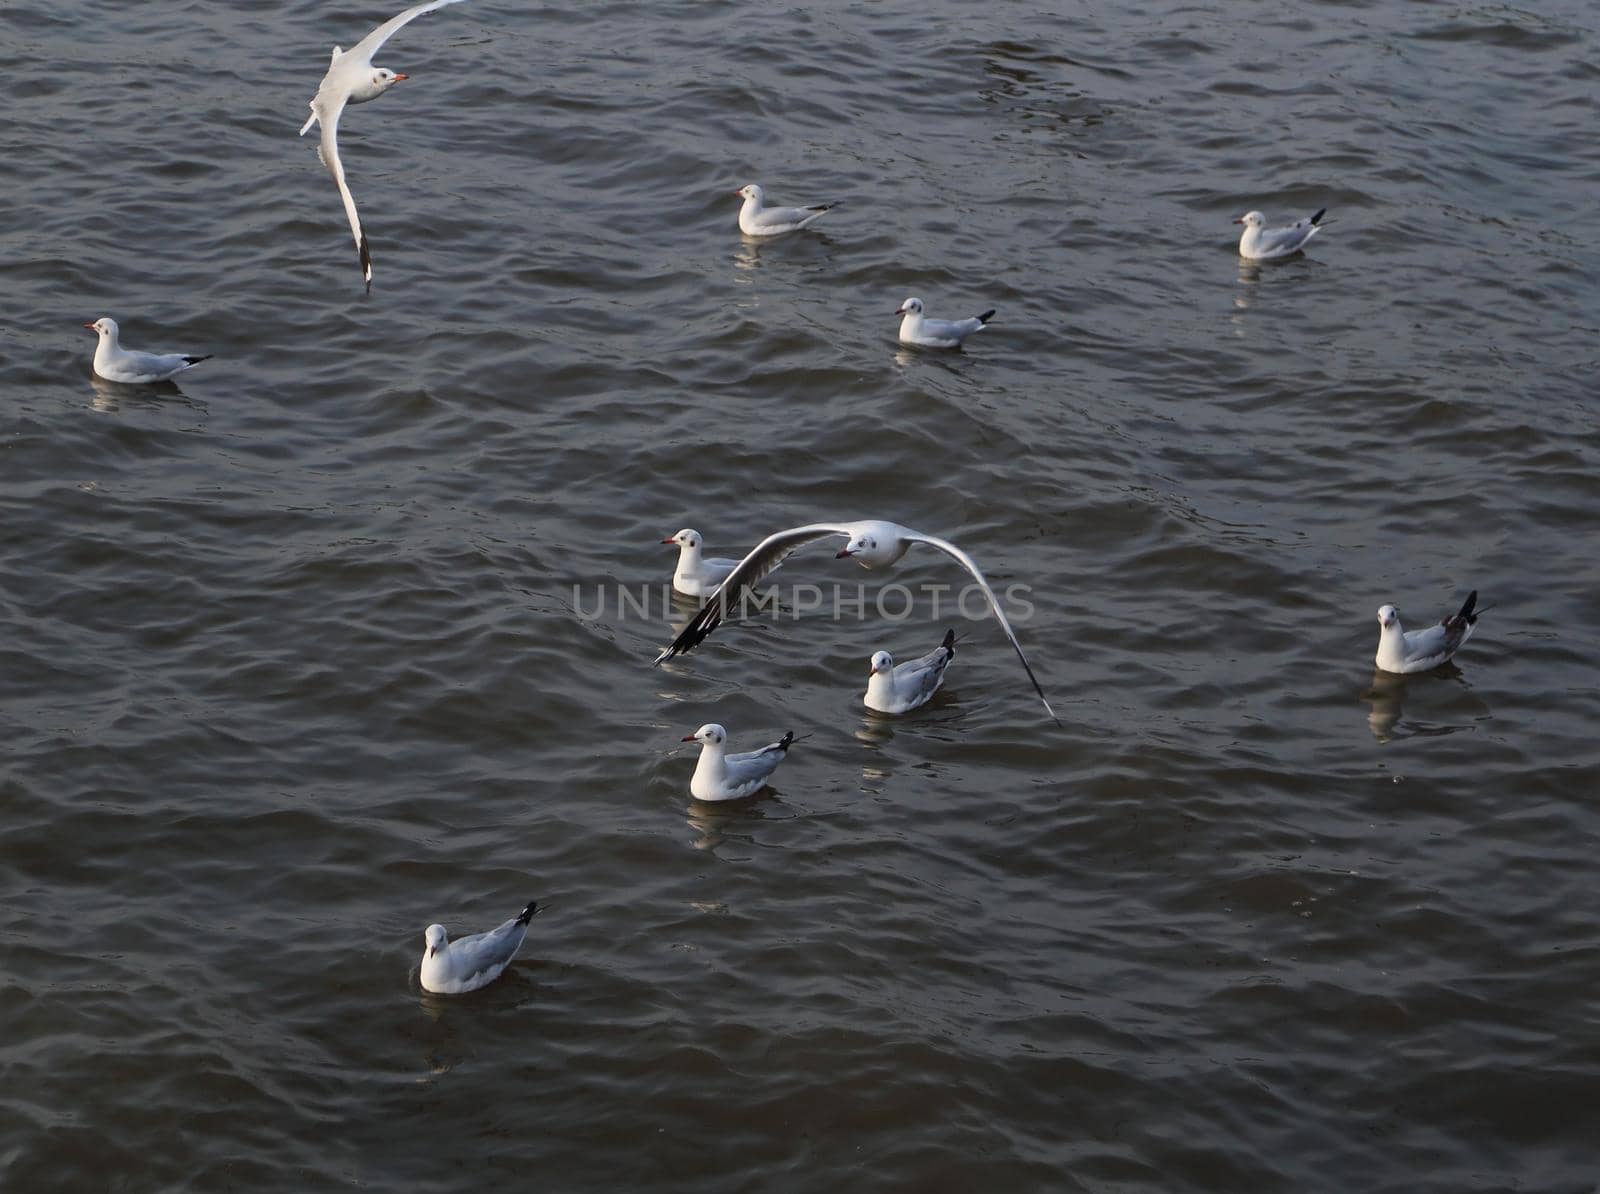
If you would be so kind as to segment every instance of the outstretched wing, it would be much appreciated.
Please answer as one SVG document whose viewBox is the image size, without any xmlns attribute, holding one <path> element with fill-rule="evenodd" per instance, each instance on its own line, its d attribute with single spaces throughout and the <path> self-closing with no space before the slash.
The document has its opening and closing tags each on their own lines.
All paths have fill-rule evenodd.
<svg viewBox="0 0 1600 1194">
<path fill-rule="evenodd" d="M 431 2 L 417 5 L 402 12 L 379 26 L 348 51 L 346 55 L 360 55 L 363 64 L 369 65 L 377 52 L 399 29 L 418 17 L 447 5 L 461 2 L 461 0 L 431 0 Z"/>
<path fill-rule="evenodd" d="M 318 149 L 319 157 L 332 176 L 340 192 L 358 252 L 364 279 L 369 289 L 372 275 L 370 253 L 367 239 L 361 225 L 353 195 L 348 187 L 339 154 L 337 138 L 339 120 L 346 104 L 342 98 L 334 107 L 315 111 L 321 127 Z"/>
<path fill-rule="evenodd" d="M 763 540 L 741 560 L 723 583 L 714 590 L 677 638 L 655 658 L 653 666 L 672 656 L 690 651 L 712 633 L 722 620 L 730 604 L 741 599 L 744 593 L 773 571 L 792 553 L 809 542 L 835 534 L 850 535 L 853 528 L 840 524 L 813 524 L 775 533 Z"/>
<path fill-rule="evenodd" d="M 1060 720 L 1054 713 L 1024 654 L 1019 642 L 992 589 L 971 557 L 953 544 L 938 538 L 907 530 L 902 537 L 910 541 L 923 543 L 942 551 L 958 561 L 970 574 L 985 594 L 991 609 L 1011 644 L 1050 717 L 1060 726 Z"/>
</svg>

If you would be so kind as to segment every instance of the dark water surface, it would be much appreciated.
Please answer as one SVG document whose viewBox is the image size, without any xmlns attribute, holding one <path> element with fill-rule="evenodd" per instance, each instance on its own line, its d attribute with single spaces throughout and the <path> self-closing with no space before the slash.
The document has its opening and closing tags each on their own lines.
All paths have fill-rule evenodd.
<svg viewBox="0 0 1600 1194">
<path fill-rule="evenodd" d="M 1592 1190 L 1600 1048 L 1597 360 L 1600 71 L 1593 4 L 1007 5 L 460 4 L 417 20 L 378 59 L 412 80 L 343 120 L 344 159 L 373 242 L 375 289 L 364 296 L 338 197 L 298 128 L 333 44 L 352 45 L 394 5 L 235 2 L 0 4 L 0 494 L 0 1186 L 7 1190 L 781 1191 Z M 859 706 L 872 651 L 925 652 L 952 621 L 926 590 L 961 575 L 924 549 L 881 577 L 813 548 L 779 573 L 790 614 L 805 585 L 904 583 L 922 596 L 910 619 L 806 614 L 728 626 L 681 663 L 646 666 L 688 607 L 661 608 L 673 554 L 657 540 L 690 525 L 721 555 L 802 521 L 884 516 L 958 541 L 1035 607 L 1017 628 L 1065 726 L 1048 723 L 993 622 L 971 620 L 944 693 L 918 714 L 885 722 Z M 476 996 L 435 1000 L 416 986 L 424 925 L 484 928 L 546 898 L 517 966 Z M 691 802 L 685 732 L 716 719 L 743 745 L 808 731 L 765 797 L 720 808 Z M 1490 606 L 1456 667 L 1375 683 L 1376 607 L 1392 599 L 1420 626 L 1476 587 Z M 118 317 L 130 346 L 216 354 L 174 388 L 129 391 L 91 381 L 88 319 Z M 1255 207 L 1280 220 L 1327 206 L 1329 223 L 1305 256 L 1265 267 L 1240 263 L 1231 218 Z M 845 201 L 808 235 L 755 245 L 737 235 L 733 188 L 759 180 L 777 201 Z M 914 293 L 938 316 L 1000 310 L 962 355 L 900 351 L 892 311 Z M 649 612 L 583 600 L 650 585 Z"/>
</svg>

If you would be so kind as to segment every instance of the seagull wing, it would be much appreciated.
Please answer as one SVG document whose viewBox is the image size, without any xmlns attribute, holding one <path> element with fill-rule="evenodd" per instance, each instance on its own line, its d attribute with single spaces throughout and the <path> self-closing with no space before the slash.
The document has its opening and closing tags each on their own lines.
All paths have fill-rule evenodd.
<svg viewBox="0 0 1600 1194">
<path fill-rule="evenodd" d="M 688 652 L 709 636 L 722 620 L 730 603 L 741 598 L 745 592 L 774 570 L 795 550 L 814 540 L 837 534 L 849 536 L 854 528 L 844 524 L 812 524 L 775 533 L 763 540 L 741 560 L 723 583 L 712 593 L 674 641 L 660 653 L 652 663 L 657 664 L 674 655 Z"/>
<path fill-rule="evenodd" d="M 399 29 L 418 17 L 447 5 L 461 2 L 461 0 L 431 0 L 431 2 L 413 6 L 380 25 L 347 52 L 346 56 L 358 54 L 363 65 L 369 65 L 377 52 Z"/>
<path fill-rule="evenodd" d="M 526 936 L 528 921 L 521 918 L 512 918 L 491 930 L 451 942 L 450 951 L 459 977 L 464 981 L 491 968 L 497 972 L 511 961 Z"/>
<path fill-rule="evenodd" d="M 1318 223 L 1326 211 L 1325 207 L 1309 217 L 1304 218 L 1291 225 L 1276 229 L 1267 230 L 1262 236 L 1262 247 L 1278 254 L 1286 254 L 1294 251 L 1302 246 L 1320 229 Z"/>
<path fill-rule="evenodd" d="M 922 543 L 938 549 L 958 561 L 970 574 L 985 594 L 991 609 L 1011 644 L 1050 717 L 1060 726 L 1060 720 L 1054 713 L 1024 654 L 1019 642 L 992 589 L 971 557 L 955 545 L 939 538 L 908 530 L 902 536 L 909 541 Z"/>
<path fill-rule="evenodd" d="M 361 225 L 353 195 L 348 187 L 339 154 L 337 138 L 339 120 L 346 105 L 342 96 L 337 102 L 320 109 L 312 108 L 321 126 L 318 149 L 319 157 L 338 187 L 358 250 L 364 278 L 369 290 L 372 276 L 370 253 L 367 239 Z"/>
</svg>

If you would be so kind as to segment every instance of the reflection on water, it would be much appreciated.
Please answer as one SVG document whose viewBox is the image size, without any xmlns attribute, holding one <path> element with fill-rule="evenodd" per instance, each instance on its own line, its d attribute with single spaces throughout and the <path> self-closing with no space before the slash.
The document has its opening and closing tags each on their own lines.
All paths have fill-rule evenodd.
<svg viewBox="0 0 1600 1194">
<path fill-rule="evenodd" d="M 1379 742 L 1387 742 L 1391 740 L 1396 725 L 1403 713 L 1403 703 L 1407 679 L 1404 675 L 1375 670 L 1367 691 L 1362 694 L 1362 699 L 1368 702 L 1371 707 L 1367 718 L 1370 729 Z"/>
<path fill-rule="evenodd" d="M 1474 728 L 1471 722 L 1433 723 L 1417 720 L 1415 716 L 1408 720 L 1403 731 L 1399 730 L 1409 683 L 1418 685 L 1417 698 L 1432 695 L 1434 705 L 1444 703 L 1454 691 L 1458 710 L 1463 696 L 1477 707 L 1476 717 L 1489 717 L 1490 710 L 1473 692 L 1460 669 L 1451 662 L 1427 672 L 1407 675 L 1375 670 L 1368 688 L 1360 697 L 1369 704 L 1368 723 L 1378 742 L 1388 742 L 1401 737 L 1447 735 Z"/>
<path fill-rule="evenodd" d="M 91 401 L 92 409 L 106 413 L 116 413 L 125 405 L 155 405 L 158 400 L 177 399 L 196 410 L 204 410 L 203 406 L 188 397 L 175 381 L 166 381 L 134 385 L 109 381 L 92 373 L 90 380 L 95 393 Z"/>
<path fill-rule="evenodd" d="M 753 824 L 768 818 L 768 809 L 762 805 L 776 806 L 774 812 L 782 808 L 781 801 L 769 784 L 748 797 L 729 801 L 705 802 L 692 798 L 686 812 L 686 822 L 699 836 L 691 843 L 695 849 L 713 852 L 726 842 L 751 843 Z M 751 827 L 739 832 L 740 826 Z"/>
</svg>

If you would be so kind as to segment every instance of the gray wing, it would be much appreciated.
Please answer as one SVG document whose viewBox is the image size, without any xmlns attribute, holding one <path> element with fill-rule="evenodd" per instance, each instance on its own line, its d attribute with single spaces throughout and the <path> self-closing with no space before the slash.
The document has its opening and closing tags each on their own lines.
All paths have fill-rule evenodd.
<svg viewBox="0 0 1600 1194">
<path fill-rule="evenodd" d="M 962 564 L 980 587 L 988 600 L 991 609 L 1011 644 L 1050 717 L 1060 724 L 1029 664 L 1017 638 L 992 589 L 971 557 L 953 544 L 938 538 L 908 530 L 903 537 L 911 541 L 923 543 L 942 551 Z"/>
<path fill-rule="evenodd" d="M 511 961 L 525 938 L 528 925 L 526 921 L 513 917 L 492 930 L 457 940 L 450 944 L 453 960 L 457 962 L 459 976 L 463 981 L 490 968 L 502 968 Z"/>
<path fill-rule="evenodd" d="M 812 524 L 772 534 L 764 539 L 741 560 L 730 574 L 706 600 L 681 633 L 652 662 L 658 664 L 669 657 L 690 651 L 712 633 L 722 620 L 728 604 L 740 599 L 744 593 L 773 571 L 792 553 L 809 542 L 835 534 L 851 535 L 852 527 L 840 524 Z"/>
<path fill-rule="evenodd" d="M 930 698 L 940 685 L 943 675 L 953 656 L 953 652 L 942 645 L 927 655 L 895 667 L 894 678 L 896 695 L 909 697 L 921 703 Z"/>
<path fill-rule="evenodd" d="M 983 322 L 975 317 L 956 321 L 925 318 L 923 322 L 924 331 L 943 338 L 961 339 L 984 327 Z"/>
<path fill-rule="evenodd" d="M 123 363 L 140 371 L 150 373 L 166 373 L 175 371 L 190 363 L 190 358 L 183 354 L 154 354 L 146 352 L 124 350 Z"/>
<path fill-rule="evenodd" d="M 729 776 L 742 784 L 771 775 L 784 760 L 789 743 L 793 741 L 792 734 L 786 740 L 769 744 L 756 751 L 727 755 L 724 760 Z"/>
<path fill-rule="evenodd" d="M 1278 253 L 1287 253 L 1299 248 L 1319 230 L 1317 223 L 1327 209 L 1323 209 L 1286 227 L 1264 230 L 1261 240 L 1261 248 Z"/>
<path fill-rule="evenodd" d="M 788 228 L 797 228 L 817 218 L 837 204 L 830 203 L 810 206 L 805 208 L 789 207 L 764 208 L 756 214 L 754 222 L 757 227 Z"/>
<path fill-rule="evenodd" d="M 362 55 L 369 65 L 380 48 L 402 27 L 418 17 L 447 5 L 461 2 L 461 0 L 431 0 L 431 2 L 417 5 L 405 10 L 379 26 L 348 51 L 346 55 Z"/>
<path fill-rule="evenodd" d="M 314 103 L 313 108 L 321 124 L 318 147 L 319 158 L 332 176 L 340 193 L 358 252 L 364 279 L 369 287 L 371 282 L 371 262 L 369 246 L 361 224 L 353 196 L 347 184 L 338 149 L 337 137 L 339 120 L 346 105 L 347 92 L 334 106 L 318 109 Z"/>
</svg>

